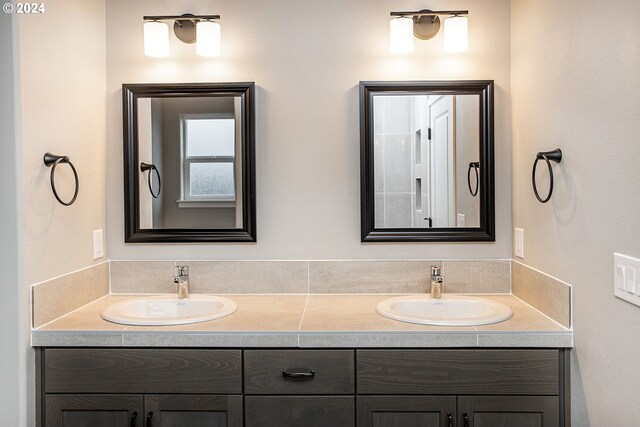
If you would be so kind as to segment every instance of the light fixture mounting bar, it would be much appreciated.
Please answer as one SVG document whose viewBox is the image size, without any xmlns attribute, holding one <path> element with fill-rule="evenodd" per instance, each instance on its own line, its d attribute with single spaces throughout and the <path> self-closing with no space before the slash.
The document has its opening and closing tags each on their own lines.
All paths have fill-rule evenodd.
<svg viewBox="0 0 640 427">
<path fill-rule="evenodd" d="M 210 20 L 221 19 L 220 15 L 190 15 L 186 16 L 182 15 L 164 15 L 160 16 L 144 16 L 143 19 L 145 21 L 154 21 L 173 20 L 177 21 L 186 20 L 202 19 L 203 20 Z"/>
<path fill-rule="evenodd" d="M 420 11 L 411 11 L 391 12 L 389 16 L 400 17 L 420 17 L 424 16 L 445 15 L 449 15 L 453 16 L 458 15 L 468 15 L 470 11 L 466 10 L 450 10 L 448 11 L 430 11 L 426 12 Z"/>
</svg>

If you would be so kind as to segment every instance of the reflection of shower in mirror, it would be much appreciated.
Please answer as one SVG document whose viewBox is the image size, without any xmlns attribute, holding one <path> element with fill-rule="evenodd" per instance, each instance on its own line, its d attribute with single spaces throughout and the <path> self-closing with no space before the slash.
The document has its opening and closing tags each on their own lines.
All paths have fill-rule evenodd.
<svg viewBox="0 0 640 427">
<path fill-rule="evenodd" d="M 480 227 L 479 198 L 473 198 L 467 189 L 467 164 L 479 158 L 480 140 L 479 95 L 407 94 L 384 94 L 373 97 L 375 220 L 375 228 L 425 228 Z M 458 218 L 464 218 L 462 224 Z"/>
</svg>

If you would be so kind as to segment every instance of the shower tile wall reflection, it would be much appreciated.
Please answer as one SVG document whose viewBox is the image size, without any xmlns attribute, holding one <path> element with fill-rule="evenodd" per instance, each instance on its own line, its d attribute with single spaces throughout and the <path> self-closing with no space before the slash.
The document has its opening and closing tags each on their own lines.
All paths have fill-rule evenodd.
<svg viewBox="0 0 640 427">
<path fill-rule="evenodd" d="M 410 95 L 386 94 L 373 97 L 374 125 L 374 226 L 378 228 L 479 227 L 479 198 L 470 194 L 467 173 L 469 163 L 479 161 L 479 99 L 477 95 L 414 94 Z"/>
<path fill-rule="evenodd" d="M 412 96 L 395 96 L 391 97 L 374 97 L 374 110 L 376 115 L 374 131 L 374 163 L 375 174 L 374 178 L 375 192 L 375 227 L 380 228 L 394 228 L 413 227 L 412 213 L 415 209 L 415 189 L 412 185 L 412 168 L 407 166 L 412 165 L 412 126 L 413 110 Z"/>
</svg>

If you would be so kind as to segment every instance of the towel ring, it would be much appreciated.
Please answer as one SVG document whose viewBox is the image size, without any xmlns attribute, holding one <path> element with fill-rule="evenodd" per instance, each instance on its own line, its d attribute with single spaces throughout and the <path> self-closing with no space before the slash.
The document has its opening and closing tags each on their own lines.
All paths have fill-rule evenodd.
<svg viewBox="0 0 640 427">
<path fill-rule="evenodd" d="M 551 160 L 556 163 L 560 163 L 562 159 L 562 152 L 559 148 L 554 150 L 546 152 L 541 152 L 537 153 L 536 158 L 533 165 L 532 176 L 532 182 L 534 193 L 537 199 L 542 203 L 547 203 L 550 199 L 553 193 L 554 185 L 554 176 L 551 164 Z M 537 165 L 539 160 L 545 160 L 547 165 L 550 179 L 549 192 L 545 199 L 541 198 L 538 192 L 536 181 L 536 171 Z"/>
<path fill-rule="evenodd" d="M 46 167 L 51 167 L 50 176 L 50 182 L 53 193 L 58 202 L 65 206 L 69 206 L 73 204 L 78 196 L 79 186 L 79 180 L 77 172 L 74 166 L 70 161 L 68 156 L 61 156 L 52 154 L 48 152 L 45 154 L 43 160 Z M 70 166 L 72 170 L 74 175 L 75 185 L 75 189 L 74 194 L 72 199 L 68 202 L 63 201 L 59 196 L 56 189 L 55 182 L 55 173 L 56 167 L 61 163 L 66 163 Z"/>
<path fill-rule="evenodd" d="M 470 192 L 473 197 L 474 197 L 478 194 L 479 186 L 479 175 L 478 170 L 480 166 L 480 162 L 470 162 L 469 164 L 467 176 L 468 186 Z M 475 172 L 476 181 L 475 192 L 472 188 L 471 183 L 471 171 L 473 168 Z"/>
<path fill-rule="evenodd" d="M 148 171 L 147 177 L 148 185 L 149 190 L 153 198 L 158 198 L 160 194 L 162 185 L 161 180 L 160 174 L 155 164 L 149 164 L 141 161 L 140 168 L 141 172 Z M 153 171 L 155 171 L 158 181 L 158 189 L 157 193 L 153 193 L 151 173 Z"/>
</svg>

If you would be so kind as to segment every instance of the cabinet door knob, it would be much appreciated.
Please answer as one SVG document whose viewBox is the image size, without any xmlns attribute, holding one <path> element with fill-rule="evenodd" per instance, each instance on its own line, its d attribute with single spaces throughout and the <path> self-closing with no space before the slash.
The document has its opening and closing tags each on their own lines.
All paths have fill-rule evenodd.
<svg viewBox="0 0 640 427">
<path fill-rule="evenodd" d="M 464 412 L 463 417 L 464 423 L 464 427 L 470 427 L 469 420 L 469 418 L 466 412 L 465 414 Z"/>
<path fill-rule="evenodd" d="M 137 415 L 137 411 L 135 411 L 131 414 L 130 427 L 136 427 L 136 420 L 138 413 Z"/>
<path fill-rule="evenodd" d="M 297 379 L 310 379 L 314 377 L 315 371 L 311 369 L 305 368 L 289 368 L 289 369 L 282 371 L 282 376 L 286 378 Z"/>
<path fill-rule="evenodd" d="M 151 411 L 147 414 L 146 421 L 146 427 L 152 427 L 151 420 L 153 416 L 153 412 Z"/>
<path fill-rule="evenodd" d="M 447 413 L 448 423 L 448 427 L 453 427 L 453 418 L 451 413 Z"/>
</svg>

